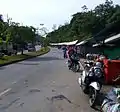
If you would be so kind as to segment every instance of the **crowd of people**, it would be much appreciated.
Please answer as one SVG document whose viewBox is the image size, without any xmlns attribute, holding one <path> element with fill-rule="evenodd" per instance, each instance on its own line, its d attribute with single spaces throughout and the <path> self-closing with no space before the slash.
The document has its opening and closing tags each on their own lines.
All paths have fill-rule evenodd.
<svg viewBox="0 0 120 112">
<path fill-rule="evenodd" d="M 66 59 L 70 60 L 72 63 L 74 63 L 80 59 L 81 56 L 80 53 L 79 54 L 76 46 L 63 46 L 62 49 L 63 50 L 63 58 Z M 96 60 L 97 61 L 103 60 L 104 58 L 107 58 L 106 56 L 103 55 L 100 55 L 100 54 L 99 55 L 96 55 L 96 54 L 88 54 L 85 56 L 91 59 L 90 60 L 92 59 L 93 60 L 95 61 Z M 92 59 L 93 57 L 94 59 Z M 103 59 L 102 59 L 103 58 Z M 99 60 L 98 60 L 99 59 Z"/>
</svg>

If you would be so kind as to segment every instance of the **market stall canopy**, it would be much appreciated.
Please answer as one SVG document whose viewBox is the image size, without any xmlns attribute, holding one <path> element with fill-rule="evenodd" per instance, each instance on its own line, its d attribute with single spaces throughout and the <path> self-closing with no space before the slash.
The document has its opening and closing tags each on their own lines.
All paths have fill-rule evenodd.
<svg viewBox="0 0 120 112">
<path fill-rule="evenodd" d="M 106 39 L 104 43 L 106 44 L 111 43 L 115 41 L 116 41 L 120 40 L 120 33 L 118 34 Z M 93 47 L 96 47 L 101 45 L 103 43 L 96 43 L 98 44 L 94 44 Z"/>
<path fill-rule="evenodd" d="M 82 45 L 86 43 L 87 43 L 86 39 L 85 41 L 81 41 L 81 42 L 76 45 L 78 46 Z"/>
<path fill-rule="evenodd" d="M 97 42 L 93 39 L 95 38 L 88 38 L 78 43 L 77 46 L 86 45 L 84 44 L 91 45 L 92 45 L 96 43 Z"/>
<path fill-rule="evenodd" d="M 113 36 L 105 40 L 105 43 L 110 43 L 108 42 L 116 41 L 120 39 L 120 33 L 118 34 Z"/>
<path fill-rule="evenodd" d="M 74 45 L 79 41 L 77 40 L 70 42 L 57 43 L 50 43 L 50 45 L 59 45 L 57 46 L 62 45 Z"/>
<path fill-rule="evenodd" d="M 57 43 L 50 43 L 50 45 L 51 45 L 55 46 L 59 44 Z"/>
</svg>

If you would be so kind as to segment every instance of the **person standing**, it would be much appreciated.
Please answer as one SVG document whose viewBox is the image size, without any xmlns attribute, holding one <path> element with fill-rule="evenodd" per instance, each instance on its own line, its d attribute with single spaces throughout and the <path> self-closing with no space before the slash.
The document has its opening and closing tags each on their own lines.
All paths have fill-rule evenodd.
<svg viewBox="0 0 120 112">
<path fill-rule="evenodd" d="M 65 45 L 63 48 L 63 55 L 64 59 L 67 58 L 67 47 Z"/>
</svg>

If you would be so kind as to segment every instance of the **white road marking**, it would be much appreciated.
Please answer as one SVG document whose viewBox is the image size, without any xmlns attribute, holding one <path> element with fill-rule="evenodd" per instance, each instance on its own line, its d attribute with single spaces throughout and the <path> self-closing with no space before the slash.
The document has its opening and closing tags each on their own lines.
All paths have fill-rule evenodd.
<svg viewBox="0 0 120 112">
<path fill-rule="evenodd" d="M 12 90 L 12 88 L 10 88 L 0 93 L 0 97 Z"/>
</svg>

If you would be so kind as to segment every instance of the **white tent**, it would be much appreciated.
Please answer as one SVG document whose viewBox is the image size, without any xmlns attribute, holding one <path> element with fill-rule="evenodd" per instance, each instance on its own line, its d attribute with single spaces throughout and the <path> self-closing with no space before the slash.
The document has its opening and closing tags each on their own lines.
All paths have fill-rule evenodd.
<svg viewBox="0 0 120 112">
<path fill-rule="evenodd" d="M 88 41 L 81 41 L 81 42 L 76 45 L 79 46 L 84 44 Z"/>
<path fill-rule="evenodd" d="M 50 45 L 58 45 L 58 43 L 50 43 Z"/>
<path fill-rule="evenodd" d="M 70 42 L 57 43 L 49 43 L 52 45 L 74 45 L 79 41 L 77 40 Z"/>
<path fill-rule="evenodd" d="M 79 41 L 77 40 L 75 41 L 69 42 L 65 42 L 64 45 L 74 45 Z"/>
</svg>

